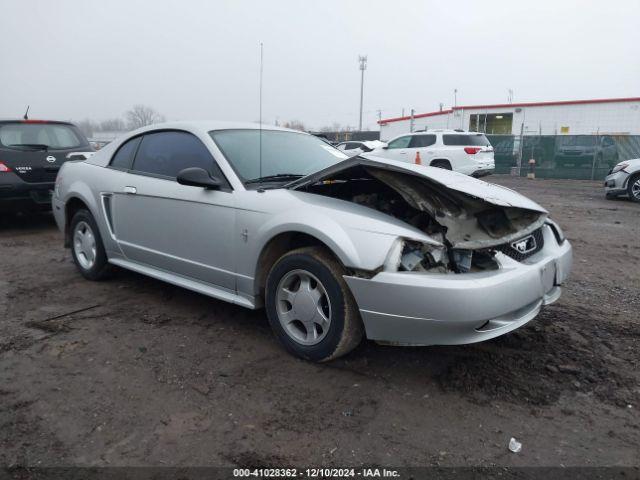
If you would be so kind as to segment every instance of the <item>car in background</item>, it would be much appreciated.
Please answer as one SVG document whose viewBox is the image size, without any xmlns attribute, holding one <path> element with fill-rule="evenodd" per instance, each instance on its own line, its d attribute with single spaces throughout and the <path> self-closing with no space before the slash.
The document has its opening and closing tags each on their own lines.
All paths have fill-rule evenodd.
<svg viewBox="0 0 640 480">
<path fill-rule="evenodd" d="M 104 279 L 113 264 L 251 309 L 264 307 L 275 335 L 290 352 L 310 360 L 325 361 L 344 355 L 358 345 L 363 338 L 399 345 L 465 344 L 487 340 L 517 329 L 535 318 L 543 307 L 557 301 L 572 264 L 571 245 L 543 207 L 514 191 L 457 173 L 379 158 L 351 157 L 307 133 L 246 123 L 182 122 L 145 127 L 119 138 L 85 161 L 65 163 L 58 177 L 52 201 L 54 216 L 80 274 L 90 280 Z"/>
<path fill-rule="evenodd" d="M 348 141 L 342 142 L 337 144 L 336 147 L 350 157 L 380 149 L 387 145 L 385 143 L 378 140 L 373 140 L 371 141 Z"/>
<path fill-rule="evenodd" d="M 69 160 L 86 159 L 94 152 L 87 139 L 77 127 L 70 123 L 57 121 L 29 120 L 1 120 L 0 125 L 0 212 L 24 212 L 48 210 L 51 208 L 51 196 L 57 174 L 62 164 Z"/>
<path fill-rule="evenodd" d="M 618 162 L 618 154 L 616 145 L 614 140 L 611 136 L 581 135 L 572 135 L 574 136 L 559 137 L 556 143 L 555 160 L 556 166 L 566 168 L 591 167 L 595 159 L 595 166 L 605 166 L 612 167 Z"/>
<path fill-rule="evenodd" d="M 451 170 L 472 176 L 479 177 L 493 173 L 495 165 L 493 148 L 484 134 L 459 130 L 431 130 L 424 132 L 417 132 L 400 135 L 389 141 L 387 145 L 370 153 L 379 157 Z"/>
<path fill-rule="evenodd" d="M 632 200 L 636 202 L 640 202 L 640 158 L 623 161 L 614 166 L 605 180 L 604 184 L 606 197 L 610 199 L 620 196 L 626 195 Z"/>
</svg>

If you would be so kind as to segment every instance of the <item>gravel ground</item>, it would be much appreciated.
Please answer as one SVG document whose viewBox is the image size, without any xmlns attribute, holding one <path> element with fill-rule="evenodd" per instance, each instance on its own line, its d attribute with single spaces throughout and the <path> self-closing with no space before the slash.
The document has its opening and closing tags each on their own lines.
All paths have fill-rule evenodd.
<svg viewBox="0 0 640 480">
<path fill-rule="evenodd" d="M 488 342 L 471 346 L 404 348 L 365 343 L 348 357 L 320 366 L 289 357 L 275 342 L 262 311 L 253 312 L 122 270 L 110 282 L 87 282 L 75 271 L 69 251 L 62 248 L 62 237 L 49 216 L 0 218 L 0 465 L 241 465 L 245 466 L 374 465 L 409 466 L 638 465 L 640 448 L 640 314 L 640 205 L 624 200 L 605 201 L 600 183 L 578 181 L 518 179 L 496 176 L 488 179 L 523 192 L 549 209 L 574 245 L 574 271 L 559 302 L 545 309 L 536 320 L 516 332 Z M 524 444 L 520 454 L 509 453 L 507 445 L 512 435 Z"/>
</svg>

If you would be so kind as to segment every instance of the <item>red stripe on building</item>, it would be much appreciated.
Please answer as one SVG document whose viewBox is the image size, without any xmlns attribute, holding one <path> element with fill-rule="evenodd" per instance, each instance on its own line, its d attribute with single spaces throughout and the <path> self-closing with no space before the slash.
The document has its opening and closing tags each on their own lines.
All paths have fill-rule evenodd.
<svg viewBox="0 0 640 480">
<path fill-rule="evenodd" d="M 505 108 L 530 107 L 558 106 L 575 105 L 582 105 L 608 103 L 633 102 L 640 102 L 640 97 L 630 97 L 626 98 L 599 99 L 583 100 L 562 101 L 540 102 L 516 103 L 481 105 L 455 106 L 448 110 L 413 115 L 414 119 L 451 113 L 455 110 L 463 110 L 467 109 L 474 110 L 486 109 Z M 410 120 L 411 116 L 393 118 L 380 120 L 377 124 L 382 124 L 399 121 Z"/>
</svg>

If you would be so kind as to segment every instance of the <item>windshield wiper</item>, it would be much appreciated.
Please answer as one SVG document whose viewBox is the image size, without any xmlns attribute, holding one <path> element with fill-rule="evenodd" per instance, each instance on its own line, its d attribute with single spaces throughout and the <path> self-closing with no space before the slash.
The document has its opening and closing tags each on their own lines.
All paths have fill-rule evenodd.
<svg viewBox="0 0 640 480">
<path fill-rule="evenodd" d="M 275 181 L 280 181 L 295 180 L 303 177 L 305 175 L 285 173 L 281 173 L 283 174 L 278 174 L 265 176 L 245 181 L 245 184 L 252 184 L 264 182 Z"/>
<path fill-rule="evenodd" d="M 23 143 L 25 144 L 11 144 L 6 146 L 11 147 L 23 147 L 30 148 L 36 150 L 47 150 L 49 149 L 49 145 L 43 144 Z"/>
</svg>

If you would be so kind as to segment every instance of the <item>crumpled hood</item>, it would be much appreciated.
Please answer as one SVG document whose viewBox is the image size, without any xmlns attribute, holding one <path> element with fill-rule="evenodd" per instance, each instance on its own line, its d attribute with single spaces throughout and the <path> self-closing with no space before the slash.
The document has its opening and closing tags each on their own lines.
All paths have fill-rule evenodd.
<svg viewBox="0 0 640 480">
<path fill-rule="evenodd" d="M 392 189 L 414 210 L 426 212 L 441 228 L 449 245 L 458 249 L 482 249 L 504 244 L 523 237 L 541 227 L 547 216 L 547 211 L 535 202 L 512 190 L 451 171 L 383 159 L 373 156 L 358 156 L 344 161 L 295 181 L 285 186 L 290 189 L 312 189 L 325 183 L 329 185 L 346 181 L 353 175 L 353 180 L 369 177 L 379 181 Z"/>
<path fill-rule="evenodd" d="M 445 187 L 483 200 L 496 206 L 521 208 L 547 214 L 547 210 L 532 200 L 508 188 L 486 182 L 460 173 L 438 168 L 418 165 L 381 158 L 371 154 L 366 154 L 351 158 L 319 171 L 313 173 L 286 185 L 287 188 L 296 189 L 315 183 L 335 175 L 340 172 L 358 165 L 369 166 L 392 171 L 403 172 L 414 176 L 421 177 Z"/>
</svg>

